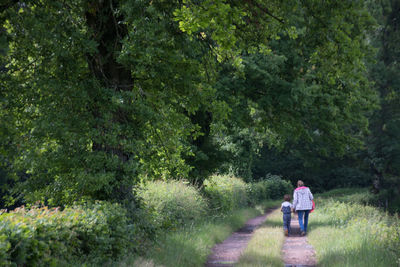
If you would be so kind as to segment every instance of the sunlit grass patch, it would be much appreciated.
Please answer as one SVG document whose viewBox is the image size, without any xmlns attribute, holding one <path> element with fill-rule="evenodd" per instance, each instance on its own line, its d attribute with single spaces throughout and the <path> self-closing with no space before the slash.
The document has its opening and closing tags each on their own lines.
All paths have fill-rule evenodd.
<svg viewBox="0 0 400 267">
<path fill-rule="evenodd" d="M 357 229 L 354 227 L 341 228 L 326 227 L 320 227 L 309 234 L 309 240 L 316 250 L 318 262 L 318 266 L 375 266 L 396 266 L 396 259 L 389 250 L 369 237 L 369 233 L 364 231 L 366 229 Z"/>
<path fill-rule="evenodd" d="M 148 267 L 165 266 L 183 267 L 190 266 L 204 266 L 211 249 L 214 245 L 223 241 L 233 232 L 245 224 L 247 220 L 262 214 L 265 208 L 276 206 L 280 203 L 276 201 L 267 201 L 253 208 L 242 209 L 234 211 L 229 215 L 211 220 L 208 218 L 193 225 L 184 227 L 180 229 L 165 234 L 154 246 L 147 254 L 139 258 L 128 257 L 113 265 L 116 266 L 129 266 L 132 261 L 134 266 L 144 266 Z"/>
<path fill-rule="evenodd" d="M 321 201 L 323 198 L 325 202 L 327 198 L 342 202 L 351 203 L 355 203 L 367 205 L 375 205 L 376 207 L 377 201 L 377 196 L 370 192 L 369 188 L 339 188 L 335 189 L 319 194 L 315 194 L 317 201 Z"/>
<path fill-rule="evenodd" d="M 316 197 L 327 198 L 335 198 L 345 196 L 350 196 L 359 193 L 368 193 L 368 189 L 366 188 L 337 188 L 323 193 L 317 194 L 315 194 Z"/>
<path fill-rule="evenodd" d="M 247 247 L 236 266 L 283 266 L 283 262 L 281 256 L 281 248 L 283 244 L 284 240 L 283 230 L 282 225 L 282 213 L 278 210 L 275 211 L 267 217 L 267 220 L 260 228 L 255 231 L 254 235 L 249 243 Z"/>
<path fill-rule="evenodd" d="M 388 215 L 376 208 L 355 203 L 352 201 L 348 203 L 339 202 L 332 199 L 328 200 L 317 199 L 316 202 L 319 203 L 319 207 L 310 217 L 310 228 L 308 239 L 315 249 L 317 254 L 318 266 L 371 266 L 375 267 L 382 266 L 398 266 L 400 255 L 400 222 L 398 218 Z M 346 197 L 349 199 L 355 199 L 353 195 L 359 195 L 360 191 Z"/>
<path fill-rule="evenodd" d="M 123 261 L 119 262 L 118 265 L 120 267 L 133 267 L 131 266 L 138 267 L 166 267 L 163 265 L 157 264 L 151 259 L 146 259 L 141 257 L 133 259 L 134 258 L 128 258 Z M 116 266 L 114 265 L 108 265 L 111 266 Z"/>
</svg>

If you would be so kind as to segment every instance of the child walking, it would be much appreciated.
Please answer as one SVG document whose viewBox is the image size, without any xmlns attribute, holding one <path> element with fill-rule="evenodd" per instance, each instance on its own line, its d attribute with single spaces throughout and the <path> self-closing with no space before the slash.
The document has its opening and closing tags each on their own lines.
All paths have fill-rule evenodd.
<svg viewBox="0 0 400 267">
<path fill-rule="evenodd" d="M 283 225 L 285 237 L 289 235 L 291 231 L 290 227 L 291 219 L 291 213 L 293 209 L 293 205 L 289 202 L 291 199 L 290 195 L 286 194 L 284 196 L 284 201 L 281 206 L 281 212 L 283 212 Z"/>
</svg>

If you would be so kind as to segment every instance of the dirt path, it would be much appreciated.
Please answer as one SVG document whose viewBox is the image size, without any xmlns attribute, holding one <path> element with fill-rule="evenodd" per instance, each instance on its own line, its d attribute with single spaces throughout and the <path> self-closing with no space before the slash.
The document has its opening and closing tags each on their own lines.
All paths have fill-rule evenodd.
<svg viewBox="0 0 400 267">
<path fill-rule="evenodd" d="M 284 244 L 282 248 L 282 253 L 285 267 L 305 267 L 305 266 L 309 267 L 316 266 L 316 262 L 315 251 L 313 247 L 308 243 L 306 236 L 300 236 L 300 229 L 298 221 L 297 215 L 292 216 L 291 225 L 292 231 L 292 235 L 286 238 Z"/>
<path fill-rule="evenodd" d="M 207 267 L 228 267 L 233 266 L 238 261 L 241 254 L 247 246 L 247 245 L 251 238 L 255 229 L 261 225 L 266 219 L 268 214 L 269 214 L 275 209 L 269 209 L 265 214 L 252 219 L 248 220 L 244 226 L 234 233 L 223 242 L 213 247 L 212 252 L 209 257 L 205 265 Z"/>
</svg>

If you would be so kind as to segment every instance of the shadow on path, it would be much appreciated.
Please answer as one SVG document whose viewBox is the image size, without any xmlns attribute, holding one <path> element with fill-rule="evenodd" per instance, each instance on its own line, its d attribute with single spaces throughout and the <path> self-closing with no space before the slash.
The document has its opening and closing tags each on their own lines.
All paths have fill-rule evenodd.
<svg viewBox="0 0 400 267">
<path fill-rule="evenodd" d="M 246 247 L 252 236 L 254 231 L 263 223 L 264 223 L 267 217 L 274 209 L 268 209 L 265 214 L 254 218 L 247 221 L 245 225 L 221 243 L 214 246 L 210 255 L 207 260 L 205 267 L 227 267 L 234 266 L 234 264 L 238 262 L 239 258 Z"/>
</svg>

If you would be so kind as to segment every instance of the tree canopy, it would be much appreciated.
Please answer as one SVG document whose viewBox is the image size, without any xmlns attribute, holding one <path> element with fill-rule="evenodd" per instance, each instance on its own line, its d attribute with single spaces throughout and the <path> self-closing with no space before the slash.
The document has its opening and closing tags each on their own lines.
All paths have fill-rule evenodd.
<svg viewBox="0 0 400 267">
<path fill-rule="evenodd" d="M 213 171 L 234 171 L 251 178 L 251 163 L 260 147 L 264 144 L 281 148 L 288 142 L 306 142 L 317 154 L 326 155 L 330 153 L 344 154 L 362 145 L 361 141 L 368 128 L 367 116 L 377 105 L 377 96 L 367 78 L 366 64 L 372 51 L 367 36 L 374 22 L 362 1 L 267 1 L 252 0 L 240 1 L 227 0 L 207 1 L 78 0 L 66 1 L 49 0 L 8 1 L 0 6 L 1 37 L 0 42 L 0 119 L 2 123 L 0 128 L 2 167 L 11 178 L 19 181 L 14 190 L 28 202 L 43 200 L 52 205 L 65 204 L 84 199 L 121 200 L 131 196 L 133 186 L 145 180 L 183 178 L 200 183 Z"/>
</svg>

